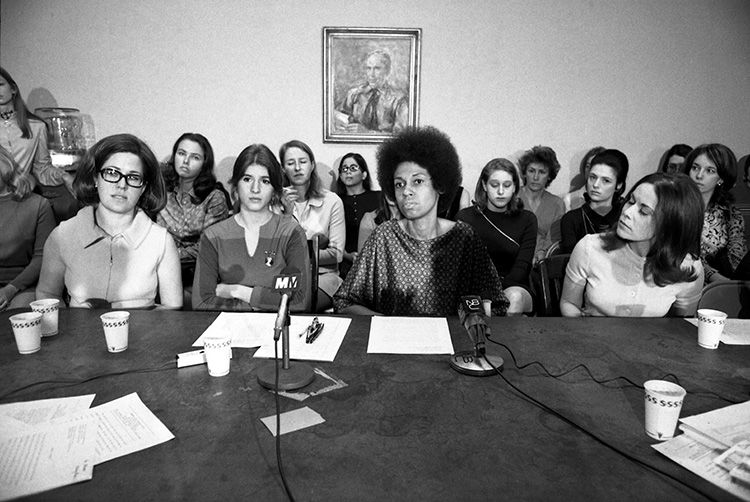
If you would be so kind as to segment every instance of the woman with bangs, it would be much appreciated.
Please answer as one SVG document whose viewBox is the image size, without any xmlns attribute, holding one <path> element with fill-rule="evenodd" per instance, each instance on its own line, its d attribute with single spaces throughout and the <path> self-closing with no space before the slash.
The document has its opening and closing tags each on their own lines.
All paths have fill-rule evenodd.
<svg viewBox="0 0 750 502">
<path fill-rule="evenodd" d="M 20 173 L 12 156 L 4 148 L 0 147 L 0 230 L 0 297 L 0 310 L 28 307 L 29 303 L 35 300 L 35 289 L 41 268 L 44 244 L 55 225 L 52 209 L 46 199 L 30 191 L 33 184 L 29 174 Z"/>
<path fill-rule="evenodd" d="M 506 314 L 515 315 L 531 312 L 533 308 L 533 298 L 530 291 L 529 276 L 532 267 L 537 233 L 537 222 L 534 214 L 523 208 L 523 203 L 518 196 L 520 188 L 520 180 L 517 170 L 511 161 L 503 158 L 492 159 L 483 169 L 475 189 L 475 206 L 459 211 L 456 219 L 470 224 L 483 240 L 503 285 L 503 290 L 510 303 Z"/>
<path fill-rule="evenodd" d="M 567 267 L 560 304 L 562 315 L 569 317 L 589 316 L 656 317 L 670 315 L 687 317 L 694 315 L 703 287 L 703 269 L 699 257 L 699 244 L 703 218 L 701 196 L 694 184 L 685 174 L 671 175 L 656 173 L 643 177 L 628 194 L 616 227 L 608 233 L 586 235 L 575 247 Z"/>
<path fill-rule="evenodd" d="M 560 252 L 565 253 L 571 253 L 577 242 L 586 235 L 591 234 L 605 232 L 618 222 L 622 205 L 621 195 L 624 193 L 629 165 L 627 157 L 621 151 L 614 149 L 608 149 L 601 152 L 592 159 L 586 182 L 586 203 L 579 208 L 568 212 L 564 215 L 560 223 L 561 231 Z"/>
<path fill-rule="evenodd" d="M 282 177 L 279 163 L 269 148 L 261 144 L 253 144 L 244 149 L 235 160 L 230 184 L 239 209 L 235 215 L 206 229 L 201 237 L 192 295 L 193 308 L 201 310 L 273 311 L 279 308 L 280 294 L 273 289 L 274 277 L 281 274 L 299 274 L 300 280 L 291 298 L 290 310 L 303 311 L 308 308 L 309 258 L 304 231 L 293 218 L 278 211 L 282 195 Z"/>
<path fill-rule="evenodd" d="M 174 238 L 182 266 L 183 282 L 186 286 L 192 285 L 200 235 L 207 227 L 228 217 L 230 213 L 229 196 L 214 175 L 214 152 L 206 137 L 196 133 L 183 133 L 174 144 L 172 154 L 163 171 L 167 193 L 166 206 L 158 213 L 156 221 L 167 229 Z"/>
<path fill-rule="evenodd" d="M 343 260 L 346 238 L 346 228 L 344 206 L 338 195 L 322 187 L 316 171 L 315 157 L 310 147 L 302 141 L 293 140 L 281 145 L 279 155 L 284 183 L 283 206 L 287 212 L 295 217 L 305 232 L 307 240 L 317 235 L 319 239 L 319 287 L 317 305 L 318 311 L 324 311 L 332 306 L 332 298 L 342 281 L 339 272 L 339 265 Z"/>
<path fill-rule="evenodd" d="M 689 175 L 700 191 L 705 209 L 703 229 L 700 242 L 700 255 L 705 269 L 705 281 L 708 283 L 733 279 L 750 279 L 750 262 L 745 258 L 748 253 L 745 237 L 744 220 L 741 213 L 733 204 L 734 198 L 731 192 L 737 177 L 737 162 L 734 153 L 727 147 L 721 144 L 705 144 L 695 148 L 686 157 L 683 172 Z"/>
<path fill-rule="evenodd" d="M 157 213 L 165 205 L 165 188 L 158 162 L 149 147 L 141 140 L 131 134 L 120 134 L 103 138 L 87 151 L 76 174 L 73 187 L 79 201 L 85 205 L 76 216 L 61 223 L 50 235 L 45 245 L 41 274 L 36 293 L 38 299 L 49 298 L 62 299 L 66 287 L 71 307 L 128 309 L 153 307 L 158 293 L 161 308 L 176 309 L 182 307 L 183 295 L 178 254 L 172 238 L 165 229 L 151 220 L 148 215 Z"/>
</svg>

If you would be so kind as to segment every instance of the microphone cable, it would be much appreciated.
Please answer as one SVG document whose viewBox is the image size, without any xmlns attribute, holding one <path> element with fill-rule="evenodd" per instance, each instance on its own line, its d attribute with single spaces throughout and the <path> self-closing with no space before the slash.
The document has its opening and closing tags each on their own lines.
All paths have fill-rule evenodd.
<svg viewBox="0 0 750 502">
<path fill-rule="evenodd" d="M 530 395 L 511 382 L 503 375 L 502 371 L 491 363 L 487 357 L 483 356 L 488 365 L 492 367 L 500 378 L 510 387 L 523 397 L 526 401 L 566 423 L 603 446 L 646 469 L 662 475 L 684 486 L 710 500 L 714 500 L 711 496 L 701 490 L 690 485 L 673 475 L 638 458 L 630 454 L 601 438 L 556 410 Z M 515 365 L 515 359 L 511 353 L 513 359 Z"/>
<path fill-rule="evenodd" d="M 0 401 L 23 391 L 40 385 L 53 384 L 53 386 L 46 390 L 54 389 L 62 387 L 70 387 L 98 380 L 116 376 L 120 376 L 132 374 L 151 373 L 160 372 L 172 369 L 176 369 L 174 365 L 174 360 L 172 359 L 159 366 L 150 368 L 131 369 L 119 371 L 104 373 L 88 377 L 76 379 L 45 380 L 31 383 L 9 391 L 0 396 Z"/>
<path fill-rule="evenodd" d="M 274 341 L 275 367 L 275 384 L 274 389 L 276 413 L 276 428 L 275 443 L 277 466 L 286 494 L 290 502 L 296 501 L 288 485 L 286 478 L 282 460 L 281 446 L 280 415 L 279 384 L 279 369 L 278 346 L 278 341 Z"/>
<path fill-rule="evenodd" d="M 491 339 L 488 335 L 487 339 L 491 342 L 504 348 L 509 354 L 514 364 L 519 371 L 535 365 L 539 367 L 547 376 L 557 379 L 559 379 L 579 369 L 583 369 L 588 375 L 591 380 L 598 384 L 608 388 L 623 388 L 621 387 L 609 387 L 607 384 L 620 380 L 624 381 L 629 385 L 639 389 L 644 389 L 644 386 L 635 382 L 629 378 L 622 375 L 604 379 L 598 379 L 584 363 L 579 363 L 571 368 L 560 373 L 555 374 L 549 371 L 541 362 L 536 360 L 523 364 L 519 364 L 513 352 L 508 346 L 501 342 Z M 689 394 L 713 397 L 725 401 L 731 404 L 738 404 L 744 402 L 729 399 L 712 391 L 690 391 L 686 390 Z M 678 377 L 673 373 L 666 373 L 660 378 L 664 380 L 671 378 L 676 384 L 681 385 Z"/>
</svg>

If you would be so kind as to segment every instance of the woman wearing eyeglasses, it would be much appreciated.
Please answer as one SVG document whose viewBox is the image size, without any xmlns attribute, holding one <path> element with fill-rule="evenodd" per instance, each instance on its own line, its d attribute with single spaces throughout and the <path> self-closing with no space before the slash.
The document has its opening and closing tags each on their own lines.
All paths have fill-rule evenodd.
<svg viewBox="0 0 750 502">
<path fill-rule="evenodd" d="M 346 237 L 343 260 L 340 269 L 340 274 L 344 279 L 356 256 L 360 224 L 364 214 L 378 209 L 380 200 L 380 192 L 372 190 L 369 170 L 366 162 L 360 154 L 350 152 L 342 157 L 339 167 L 339 174 L 336 192 L 342 200 L 344 207 L 346 230 Z"/>
<path fill-rule="evenodd" d="M 71 307 L 149 308 L 153 306 L 158 292 L 162 308 L 181 308 L 183 295 L 178 254 L 172 238 L 164 228 L 154 223 L 147 215 L 156 213 L 165 206 L 165 188 L 155 156 L 144 142 L 132 135 L 120 134 L 102 139 L 87 152 L 77 172 L 73 187 L 79 201 L 86 205 L 75 217 L 62 223 L 51 234 L 45 245 L 41 275 L 36 292 L 38 298 L 62 298 L 66 287 Z"/>
</svg>

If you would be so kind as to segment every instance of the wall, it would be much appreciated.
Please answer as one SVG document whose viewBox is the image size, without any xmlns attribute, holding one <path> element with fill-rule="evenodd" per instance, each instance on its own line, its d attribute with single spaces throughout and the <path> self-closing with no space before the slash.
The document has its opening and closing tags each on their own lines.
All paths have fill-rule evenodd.
<svg viewBox="0 0 750 502">
<path fill-rule="evenodd" d="M 98 137 L 127 131 L 143 137 L 161 158 L 167 156 L 176 137 L 184 131 L 202 132 L 210 138 L 220 162 L 219 179 L 228 178 L 234 156 L 250 142 L 263 142 L 275 149 L 287 139 L 298 138 L 310 143 L 319 161 L 331 165 L 348 150 L 360 151 L 373 166 L 376 146 L 322 143 L 322 26 L 422 27 L 423 35 L 420 123 L 438 126 L 452 137 L 464 165 L 464 184 L 472 191 L 480 169 L 491 157 L 517 155 L 534 144 L 548 144 L 556 150 L 563 168 L 551 191 L 565 193 L 584 151 L 597 144 L 623 149 L 632 162 L 629 184 L 655 168 L 661 153 L 673 143 L 725 142 L 740 156 L 750 151 L 750 3 L 745 0 L 476 0 L 472 1 L 252 0 L 2 0 L 0 7 L 0 62 L 17 80 L 29 104 L 73 106 L 93 115 Z"/>
</svg>

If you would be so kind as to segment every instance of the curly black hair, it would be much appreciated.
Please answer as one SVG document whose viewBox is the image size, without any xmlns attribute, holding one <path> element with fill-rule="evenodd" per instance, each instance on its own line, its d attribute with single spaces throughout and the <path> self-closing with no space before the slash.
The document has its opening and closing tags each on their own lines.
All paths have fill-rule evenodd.
<svg viewBox="0 0 750 502">
<path fill-rule="evenodd" d="M 518 161 L 522 176 L 525 180 L 527 168 L 532 163 L 538 163 L 547 167 L 549 174 L 547 182 L 548 187 L 559 173 L 561 167 L 559 163 L 554 150 L 550 147 L 538 145 L 528 150 L 520 157 Z"/>
<path fill-rule="evenodd" d="M 462 174 L 459 158 L 455 148 L 446 134 L 430 125 L 425 127 L 408 128 L 382 144 L 377 151 L 378 171 L 378 180 L 382 190 L 392 200 L 396 200 L 394 181 L 395 172 L 399 165 L 406 162 L 412 162 L 427 170 L 432 180 L 433 187 L 441 194 L 451 192 L 462 183 Z"/>
</svg>

